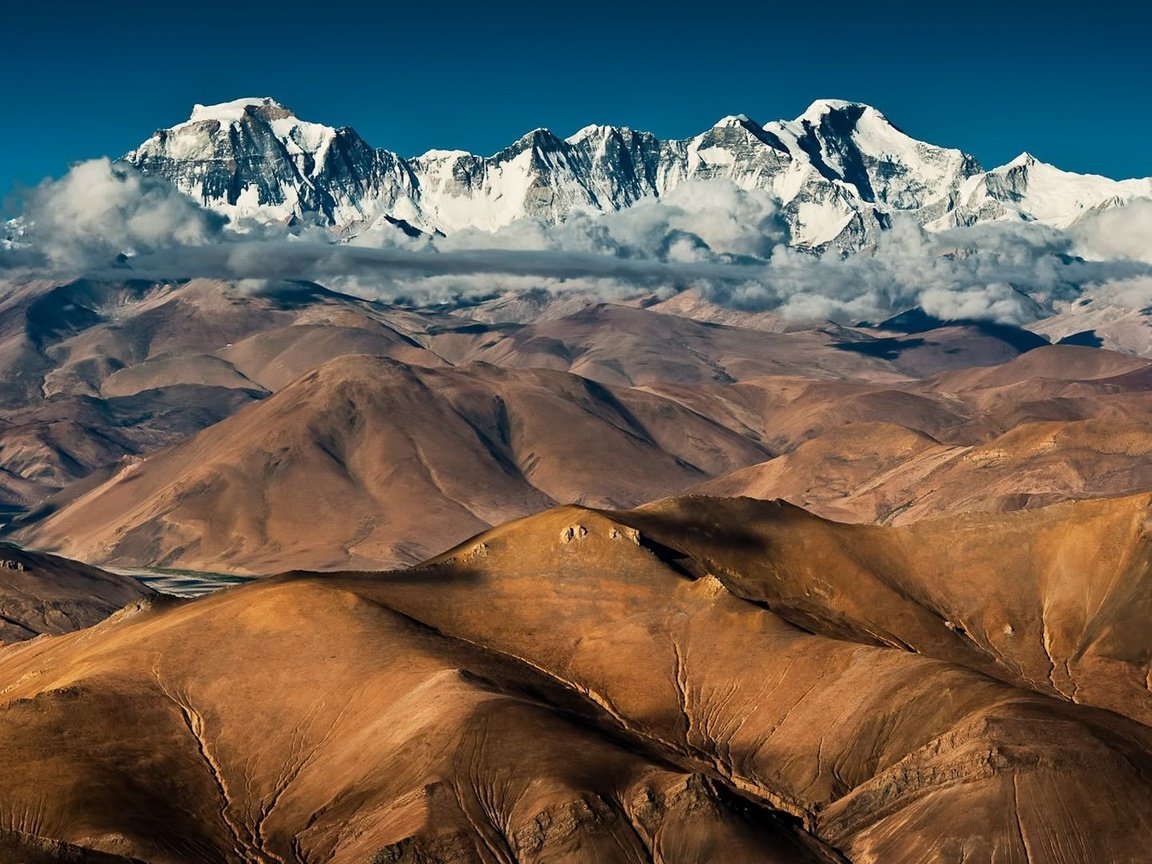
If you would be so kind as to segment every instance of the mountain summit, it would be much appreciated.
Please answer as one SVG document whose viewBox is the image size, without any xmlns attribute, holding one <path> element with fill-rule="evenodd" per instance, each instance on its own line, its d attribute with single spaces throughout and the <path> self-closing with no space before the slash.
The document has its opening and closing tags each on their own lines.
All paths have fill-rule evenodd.
<svg viewBox="0 0 1152 864">
<path fill-rule="evenodd" d="M 555 223 L 576 214 L 610 212 L 647 198 L 659 198 L 688 181 L 724 179 L 746 190 L 767 191 L 780 201 L 794 247 L 856 250 L 870 245 L 896 214 L 907 214 L 933 229 L 993 220 L 1037 220 L 1063 225 L 1100 206 L 1152 194 L 1149 180 L 1118 181 L 1063 172 L 1027 157 L 986 173 L 969 154 L 912 139 L 871 105 L 832 99 L 817 100 L 799 118 L 759 124 L 744 115 L 729 116 L 693 138 L 667 140 L 625 127 L 592 125 L 563 140 L 546 129 L 533 130 L 500 152 L 486 157 L 462 151 L 433 150 L 411 159 L 371 146 L 350 127 L 335 128 L 305 121 L 271 98 L 247 98 L 217 105 L 196 105 L 189 120 L 158 132 L 123 158 L 145 173 L 162 176 L 206 206 L 235 218 L 280 222 L 307 219 L 351 235 L 383 220 L 411 225 L 423 231 L 449 233 L 464 229 L 496 230 L 524 217 Z"/>
</svg>

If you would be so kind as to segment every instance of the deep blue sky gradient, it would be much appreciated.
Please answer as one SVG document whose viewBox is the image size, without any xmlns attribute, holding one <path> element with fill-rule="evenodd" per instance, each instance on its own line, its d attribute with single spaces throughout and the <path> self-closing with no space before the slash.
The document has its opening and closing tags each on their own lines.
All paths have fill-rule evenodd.
<svg viewBox="0 0 1152 864">
<path fill-rule="evenodd" d="M 921 3 L 775 2 L 574 0 L 493 3 L 285 2 L 85 3 L 23 0 L 0 18 L 0 48 L 5 77 L 0 93 L 0 192 L 62 173 L 74 161 L 101 155 L 121 155 L 157 129 L 186 119 L 194 102 L 220 102 L 244 96 L 272 95 L 305 119 L 355 127 L 370 143 L 412 156 L 432 147 L 493 153 L 535 126 L 566 135 L 591 122 L 631 125 L 671 138 L 695 134 L 726 114 L 745 113 L 760 121 L 797 116 L 816 97 L 868 101 L 914 137 L 967 150 L 991 168 L 1025 150 L 1067 169 L 1122 177 L 1151 175 L 1152 67 L 1148 43 L 1152 11 L 1127 8 L 1114 0 L 1077 4 Z"/>
</svg>

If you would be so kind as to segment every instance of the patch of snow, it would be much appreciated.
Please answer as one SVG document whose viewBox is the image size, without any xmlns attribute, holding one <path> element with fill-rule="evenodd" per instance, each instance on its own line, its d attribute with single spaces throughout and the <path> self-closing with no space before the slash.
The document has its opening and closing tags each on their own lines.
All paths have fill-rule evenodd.
<svg viewBox="0 0 1152 864">
<path fill-rule="evenodd" d="M 241 120 L 248 108 L 268 106 L 283 108 L 279 103 L 268 97 L 249 97 L 228 102 L 211 105 L 195 104 L 189 120 L 175 128 L 189 124 L 213 120 L 223 123 L 228 123 Z"/>
</svg>

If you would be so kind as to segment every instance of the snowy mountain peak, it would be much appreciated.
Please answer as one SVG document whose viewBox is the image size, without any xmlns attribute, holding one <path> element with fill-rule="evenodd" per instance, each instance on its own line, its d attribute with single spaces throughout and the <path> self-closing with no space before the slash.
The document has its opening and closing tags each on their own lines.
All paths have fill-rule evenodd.
<svg viewBox="0 0 1152 864">
<path fill-rule="evenodd" d="M 291 111 L 270 97 L 250 97 L 212 105 L 195 104 L 188 122 L 179 126 L 210 121 L 216 121 L 223 124 L 237 122 L 250 113 L 266 120 L 282 119 L 294 116 Z"/>
<path fill-rule="evenodd" d="M 453 160 L 461 158 L 472 157 L 472 154 L 468 151 L 456 149 L 431 149 L 417 157 L 414 161 L 418 160 L 422 161 L 449 160 Z"/>
<path fill-rule="evenodd" d="M 1044 162 L 1026 152 L 1006 164 L 970 179 L 960 189 L 956 205 L 946 218 L 948 224 L 965 225 L 990 221 L 1038 221 L 1060 228 L 1069 226 L 1088 213 L 1123 205 L 1135 198 L 1152 197 L 1152 179 L 1116 181 L 1102 176 L 1068 172 Z"/>
<path fill-rule="evenodd" d="M 560 142 L 560 140 L 551 130 L 541 127 L 537 127 L 519 138 L 512 146 L 514 147 L 522 145 L 527 146 L 535 145 L 543 143 L 549 145 Z"/>
<path fill-rule="evenodd" d="M 761 128 L 745 114 L 740 114 L 730 115 L 722 118 L 715 124 L 713 128 L 726 128 L 738 126 L 743 127 L 750 127 Z"/>
<path fill-rule="evenodd" d="M 336 227 L 369 222 L 381 214 L 372 192 L 392 173 L 382 199 L 388 207 L 400 207 L 404 185 L 412 180 L 393 155 L 369 147 L 354 131 L 303 121 L 273 98 L 252 97 L 214 105 L 196 105 L 189 120 L 158 132 L 123 158 L 145 173 L 163 176 L 205 206 L 236 218 L 250 218 L 267 222 L 287 222 L 302 218 L 321 221 Z M 363 165 L 365 174 L 349 170 L 350 165 Z"/>
<path fill-rule="evenodd" d="M 564 140 L 571 145 L 577 145 L 589 140 L 601 140 L 611 135 L 617 131 L 615 127 L 606 125 L 594 124 L 590 124 L 580 129 Z"/>
<path fill-rule="evenodd" d="M 1038 164 L 1043 164 L 1033 155 L 1025 151 L 1002 167 L 1008 169 L 1020 167 L 1029 167 Z"/>
<path fill-rule="evenodd" d="M 800 123 L 806 120 L 813 123 L 819 123 L 822 118 L 829 114 L 848 114 L 859 115 L 866 112 L 871 112 L 880 117 L 884 117 L 878 110 L 864 103 L 834 99 L 817 99 L 794 121 Z"/>
<path fill-rule="evenodd" d="M 123 158 L 144 172 L 164 177 L 205 206 L 231 217 L 267 221 L 316 220 L 346 235 L 362 232 L 374 225 L 402 223 L 418 231 L 448 233 L 464 229 L 495 230 L 523 218 L 558 223 L 578 213 L 613 212 L 700 182 L 721 181 L 774 197 L 789 228 L 789 243 L 800 248 L 856 250 L 872 246 L 898 213 L 933 228 L 1007 219 L 1064 224 L 1086 211 L 1152 194 L 1149 180 L 1121 181 L 1063 172 L 1026 154 L 1004 167 L 986 173 L 968 154 L 913 139 L 870 105 L 843 100 L 817 99 L 799 118 L 760 125 L 743 114 L 730 115 L 692 138 L 667 140 L 625 127 L 590 125 L 564 140 L 543 128 L 533 130 L 493 156 L 435 149 L 411 160 L 367 144 L 354 130 L 305 122 L 272 98 L 259 97 L 194 108 L 190 120 L 159 132 Z"/>
</svg>

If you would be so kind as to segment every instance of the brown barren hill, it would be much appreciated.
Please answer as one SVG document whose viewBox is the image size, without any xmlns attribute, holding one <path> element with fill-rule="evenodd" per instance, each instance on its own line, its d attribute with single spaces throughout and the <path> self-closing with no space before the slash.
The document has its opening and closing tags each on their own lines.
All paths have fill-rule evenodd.
<svg viewBox="0 0 1152 864">
<path fill-rule="evenodd" d="M 482 361 L 506 367 L 563 369 L 612 386 L 648 385 L 666 381 L 692 386 L 711 382 L 728 383 L 758 376 L 777 374 L 801 374 L 814 378 L 871 377 L 883 380 L 900 380 L 904 378 L 887 360 L 839 348 L 839 334 L 816 330 L 780 334 L 688 319 L 674 315 L 614 304 L 599 303 L 562 317 L 521 325 L 473 325 L 443 329 L 429 337 L 426 346 L 451 362 Z"/>
<path fill-rule="evenodd" d="M 804 443 L 789 453 L 705 482 L 693 491 L 707 495 L 727 497 L 782 498 L 825 517 L 844 521 L 904 524 L 949 513 L 1000 512 L 1033 508 L 1067 500 L 1126 495 L 1152 488 L 1152 436 L 1146 419 L 1101 418 L 1085 420 L 1028 422 L 977 446 L 949 446 L 922 433 L 889 423 L 850 423 Z"/>
<path fill-rule="evenodd" d="M 894 528 L 836 525 L 783 504 L 685 497 L 631 512 L 562 507 L 491 529 L 418 568 L 395 573 L 291 574 L 164 608 L 123 615 L 87 631 L 0 650 L 0 807 L 21 838 L 156 862 L 413 862 L 545 861 L 998 862 L 1130 864 L 1144 859 L 1152 834 L 1145 814 L 1152 789 L 1152 737 L 1135 673 L 1148 667 L 1148 637 L 1138 622 L 1146 589 L 1145 499 L 1074 503 L 1021 514 Z"/>
<path fill-rule="evenodd" d="M 324 362 L 348 354 L 373 353 L 430 366 L 444 362 L 413 339 L 428 322 L 405 311 L 344 295 L 307 282 L 237 283 L 206 279 L 171 281 L 81 279 L 62 283 L 0 279 L 0 511 L 32 512 L 48 498 L 68 499 L 85 483 L 93 482 L 124 458 L 138 457 L 182 441 Z"/>
<path fill-rule="evenodd" d="M 28 842 L 62 841 L 76 847 L 162 864 L 192 862 L 458 862 L 515 861 L 621 862 L 732 860 L 786 864 L 838 860 L 793 817 L 734 794 L 709 774 L 601 726 L 596 707 L 543 672 L 437 632 L 381 604 L 358 585 L 330 584 L 326 578 L 280 580 L 106 623 L 86 633 L 0 654 L 0 755 L 11 768 L 0 775 L 0 816 Z"/>
<path fill-rule="evenodd" d="M 316 568 L 393 566 L 420 560 L 488 526 L 562 502 L 576 501 L 603 506 L 629 506 L 683 490 L 703 480 L 761 460 L 769 453 L 758 444 L 670 400 L 639 390 L 613 389 L 564 372 L 501 369 L 483 364 L 451 369 L 416 367 L 381 358 L 354 355 L 328 363 L 266 400 L 202 432 L 187 443 L 131 465 L 21 535 L 28 543 L 90 561 L 262 573 L 299 565 Z"/>
<path fill-rule="evenodd" d="M 52 555 L 29 551 L 8 543 L 0 543 L 0 643 L 22 641 L 43 634 L 61 634 L 96 624 L 121 608 L 153 597 L 155 592 L 132 578 Z"/>
<path fill-rule="evenodd" d="M 730 590 L 749 601 L 764 604 L 797 625 L 832 637 L 901 648 L 973 668 L 1020 686 L 1074 703 L 1095 705 L 1152 725 L 1152 696 L 1146 686 L 1152 649 L 1146 626 L 1152 611 L 1151 496 L 1147 495 L 1063 503 L 1025 512 L 964 515 L 900 526 L 846 525 L 824 520 L 784 502 L 694 497 L 659 502 L 619 516 L 669 550 L 667 554 L 714 574 Z"/>
</svg>

